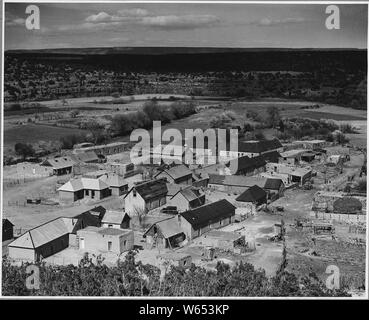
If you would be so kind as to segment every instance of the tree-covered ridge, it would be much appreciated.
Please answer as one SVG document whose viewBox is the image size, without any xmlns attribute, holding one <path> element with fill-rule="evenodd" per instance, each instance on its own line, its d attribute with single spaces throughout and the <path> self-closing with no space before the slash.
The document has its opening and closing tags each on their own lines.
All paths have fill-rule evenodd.
<svg viewBox="0 0 369 320">
<path fill-rule="evenodd" d="M 257 270 L 249 263 L 240 263 L 233 267 L 220 262 L 216 265 L 216 270 L 212 271 L 193 265 L 188 270 L 178 267 L 169 267 L 163 278 L 159 269 L 154 266 L 135 261 L 135 252 L 129 252 L 124 261 L 119 261 L 115 267 L 108 267 L 100 261 L 94 263 L 87 256 L 83 259 L 78 267 L 73 265 L 63 266 L 48 266 L 39 263 L 40 273 L 40 290 L 27 290 L 26 285 L 26 279 L 28 275 L 26 271 L 28 264 L 17 266 L 11 265 L 8 260 L 3 259 L 2 266 L 2 295 L 7 296 L 23 296 L 27 295 L 48 296 L 207 296 L 240 297 L 276 297 L 280 296 L 303 297 L 330 297 L 349 296 L 344 289 L 336 290 L 329 290 L 313 273 L 307 277 L 299 277 L 286 271 L 282 267 L 275 277 L 268 278 L 263 270 Z"/>
</svg>

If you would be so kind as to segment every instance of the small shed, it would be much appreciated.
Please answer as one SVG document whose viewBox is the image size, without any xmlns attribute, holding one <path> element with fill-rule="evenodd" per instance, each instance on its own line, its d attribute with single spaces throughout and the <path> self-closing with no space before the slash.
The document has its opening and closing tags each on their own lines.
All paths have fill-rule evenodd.
<svg viewBox="0 0 369 320">
<path fill-rule="evenodd" d="M 159 254 L 157 257 L 159 261 L 163 263 L 167 263 L 171 265 L 179 267 L 187 268 L 191 267 L 192 259 L 191 255 L 183 253 L 177 252 L 169 252 L 167 253 Z"/>
</svg>

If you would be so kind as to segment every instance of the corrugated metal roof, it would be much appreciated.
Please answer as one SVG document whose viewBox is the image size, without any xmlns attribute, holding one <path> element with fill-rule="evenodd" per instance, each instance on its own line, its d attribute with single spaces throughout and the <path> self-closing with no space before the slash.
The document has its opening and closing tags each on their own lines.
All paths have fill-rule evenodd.
<svg viewBox="0 0 369 320">
<path fill-rule="evenodd" d="M 10 242 L 9 246 L 17 247 L 32 248 L 37 248 L 54 240 L 65 235 L 71 233 L 64 219 L 66 218 L 57 218 L 37 227 L 30 230 L 22 235 L 11 243 Z"/>
<path fill-rule="evenodd" d="M 225 199 L 223 199 L 216 202 L 196 208 L 196 209 L 180 213 L 180 215 L 190 223 L 195 230 L 197 230 L 201 228 L 217 222 L 221 220 L 235 215 L 235 209 L 237 208 Z"/>
<path fill-rule="evenodd" d="M 145 201 L 156 198 L 166 196 L 168 191 L 167 189 L 166 182 L 164 179 L 156 179 L 158 180 L 153 180 L 139 184 L 133 187 L 131 190 L 134 189 L 138 192 Z"/>
</svg>

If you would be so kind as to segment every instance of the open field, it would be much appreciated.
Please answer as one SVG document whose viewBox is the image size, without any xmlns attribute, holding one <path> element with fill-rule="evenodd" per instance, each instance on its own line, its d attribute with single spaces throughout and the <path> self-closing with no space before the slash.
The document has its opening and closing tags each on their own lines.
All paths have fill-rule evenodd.
<svg viewBox="0 0 369 320">
<path fill-rule="evenodd" d="M 40 141 L 58 141 L 60 138 L 70 134 L 77 134 L 82 133 L 87 131 L 76 129 L 50 126 L 31 124 L 17 125 L 13 125 L 5 122 L 4 127 L 4 154 L 7 155 L 10 153 L 13 153 L 14 145 L 19 142 L 26 143 L 36 143 Z"/>
<path fill-rule="evenodd" d="M 135 99 L 123 104 L 95 103 L 92 101 L 112 101 L 111 97 L 96 97 L 68 99 L 68 110 L 41 114 L 36 122 L 31 124 L 27 123 L 28 118 L 32 118 L 32 115 L 16 115 L 4 117 L 4 145 L 8 153 L 12 151 L 16 142 L 36 143 L 40 141 L 57 141 L 63 136 L 70 134 L 86 133 L 86 131 L 78 129 L 78 123 L 84 119 L 97 119 L 101 121 L 117 114 L 124 114 L 139 110 L 147 99 L 151 98 L 155 95 L 139 95 Z M 322 104 L 319 109 L 305 109 L 304 107 L 315 105 L 313 102 L 276 99 L 268 99 L 257 101 L 225 101 L 221 96 L 217 101 L 214 97 L 208 100 L 204 97 L 197 97 L 196 102 L 199 106 L 218 105 L 219 109 L 201 109 L 198 113 L 186 118 L 173 121 L 162 128 L 177 128 L 183 133 L 185 129 L 208 129 L 211 118 L 225 110 L 231 110 L 240 116 L 240 125 L 244 121 L 247 110 L 255 110 L 263 115 L 271 105 L 279 109 L 282 117 L 304 117 L 314 119 L 329 119 L 345 123 L 359 124 L 361 136 L 353 135 L 349 137 L 358 140 L 361 145 L 366 135 L 366 126 L 364 127 L 367 115 L 365 110 L 357 110 L 330 105 Z M 60 109 L 60 100 L 40 102 L 46 107 Z M 78 109 L 80 113 L 73 119 L 69 114 L 72 109 Z M 128 141 L 130 137 L 116 137 L 113 141 Z M 174 101 L 165 100 L 159 103 L 168 105 Z M 168 95 L 156 95 L 157 98 L 168 99 Z M 268 136 L 274 134 L 267 128 L 264 133 Z M 54 119 L 49 114 L 59 114 L 58 118 Z M 177 96 L 179 100 L 188 96 Z M 53 125 L 60 125 L 60 128 Z"/>
</svg>

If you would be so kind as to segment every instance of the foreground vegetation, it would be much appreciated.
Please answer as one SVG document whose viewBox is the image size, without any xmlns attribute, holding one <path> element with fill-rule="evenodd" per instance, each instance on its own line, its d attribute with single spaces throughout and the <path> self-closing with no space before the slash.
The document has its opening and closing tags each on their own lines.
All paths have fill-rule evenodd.
<svg viewBox="0 0 369 320">
<path fill-rule="evenodd" d="M 313 273 L 308 277 L 299 278 L 295 275 L 287 272 L 282 267 L 275 277 L 268 278 L 263 270 L 255 270 L 251 264 L 241 263 L 232 268 L 225 264 L 218 262 L 215 272 L 206 270 L 193 264 L 188 270 L 178 267 L 170 267 L 163 278 L 159 269 L 151 265 L 146 265 L 135 261 L 135 252 L 129 252 L 124 261 L 119 261 L 115 267 L 108 267 L 99 260 L 95 264 L 87 256 L 83 259 L 78 267 L 70 265 L 66 266 L 47 266 L 40 263 L 40 290 L 28 290 L 25 285 L 27 276 L 26 271 L 27 263 L 20 266 L 14 266 L 4 259 L 2 265 L 2 295 L 7 296 L 22 296 L 26 295 L 49 296 L 196 296 L 284 296 L 311 296 L 328 297 L 349 296 L 345 290 L 329 290 Z"/>
</svg>

